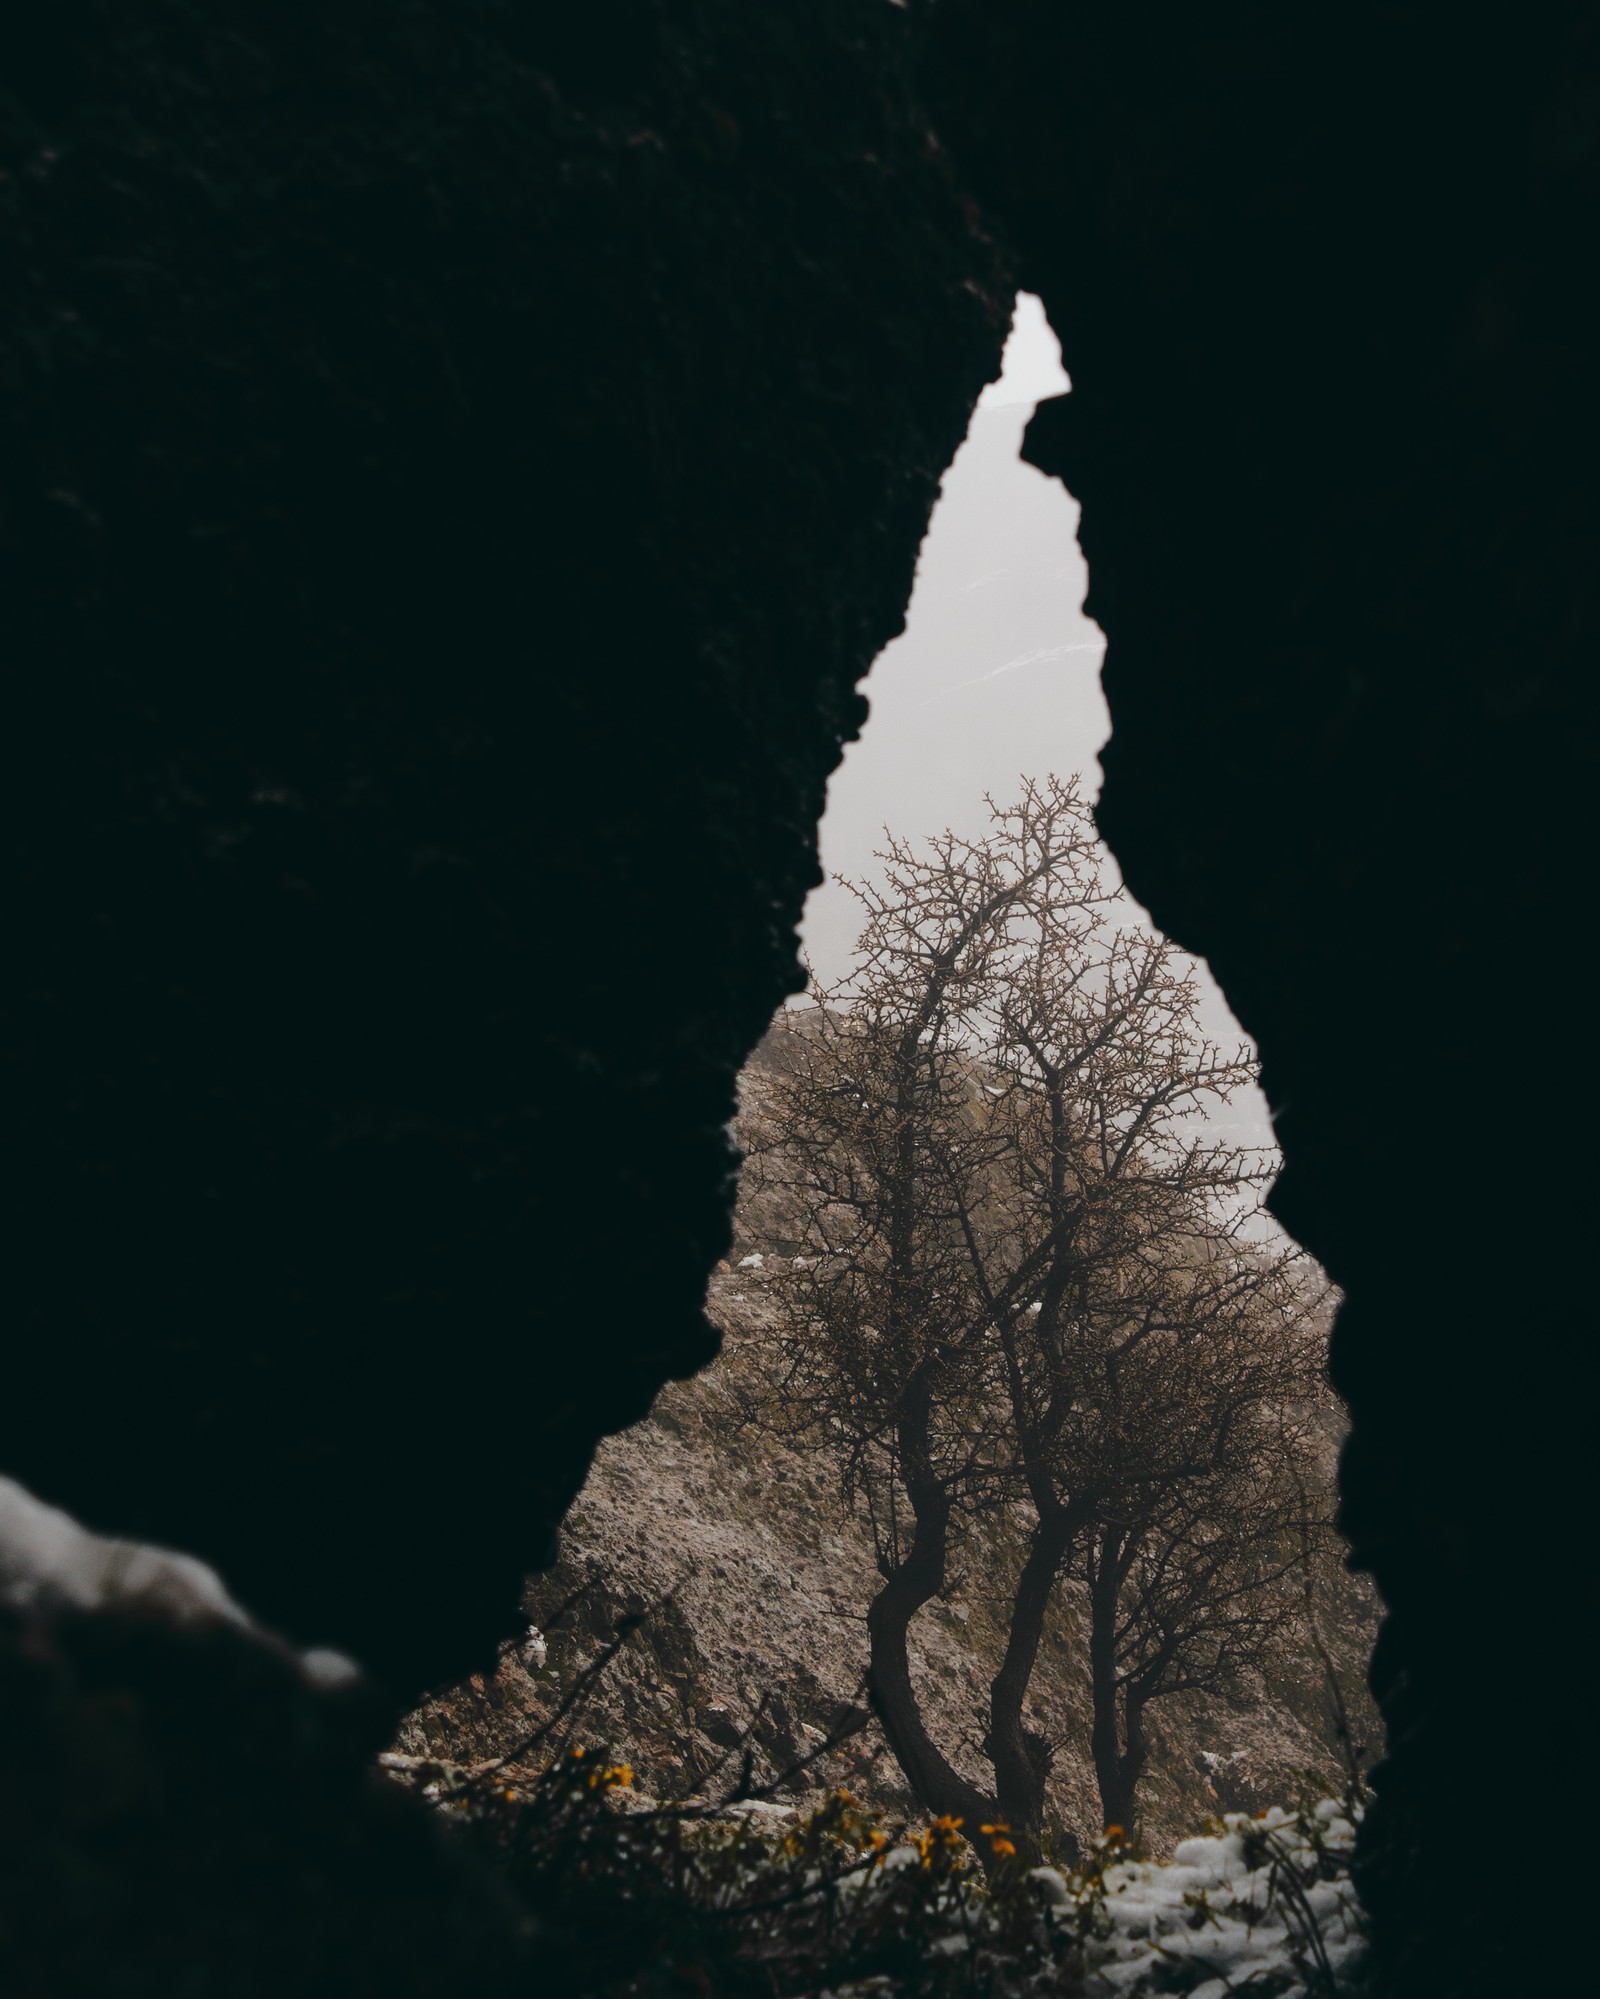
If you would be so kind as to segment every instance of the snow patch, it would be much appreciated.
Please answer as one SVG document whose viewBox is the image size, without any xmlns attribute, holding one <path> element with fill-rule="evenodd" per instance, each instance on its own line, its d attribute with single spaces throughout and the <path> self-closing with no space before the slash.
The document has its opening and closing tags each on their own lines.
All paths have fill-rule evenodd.
<svg viewBox="0 0 1600 1999">
<path fill-rule="evenodd" d="M 1256 1818 L 1229 1813 L 1218 1831 L 1182 1841 L 1169 1862 L 1122 1860 L 1104 1870 L 1104 1939 L 1091 1951 L 1091 1991 L 1116 1999 L 1157 1991 L 1181 1990 L 1194 1999 L 1217 1999 L 1240 1990 L 1272 1991 L 1290 1999 L 1307 1991 L 1307 1969 L 1323 1969 L 1340 1988 L 1355 1969 L 1363 1948 L 1359 1911 L 1347 1871 L 1355 1827 L 1341 1802 L 1326 1799 L 1298 1818 L 1278 1807 Z M 1058 1905 L 1071 1897 L 1066 1879 L 1046 1890 L 1044 1868 L 1033 1872 L 1048 1900 Z"/>
<path fill-rule="evenodd" d="M 92 1533 L 64 1511 L 42 1501 L 11 1478 L 0 1476 L 0 1605 L 27 1614 L 45 1616 L 67 1612 L 96 1612 L 153 1615 L 181 1629 L 222 1623 L 278 1646 L 231 1596 L 216 1571 L 197 1557 L 151 1545 Z M 306 1679 L 320 1690 L 332 1690 L 360 1679 L 360 1669 L 345 1655 L 323 1647 L 291 1655 Z"/>
</svg>

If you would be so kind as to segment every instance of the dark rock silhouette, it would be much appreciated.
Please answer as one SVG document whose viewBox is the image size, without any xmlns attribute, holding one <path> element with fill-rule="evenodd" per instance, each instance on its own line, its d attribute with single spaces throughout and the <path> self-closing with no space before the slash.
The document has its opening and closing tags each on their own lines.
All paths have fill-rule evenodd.
<svg viewBox="0 0 1600 1999">
<path fill-rule="evenodd" d="M 437 1849 L 419 1801 L 372 1788 L 361 1770 L 418 1691 L 491 1661 L 598 1441 L 714 1352 L 703 1284 L 728 1239 L 735 1073 L 788 989 L 827 775 L 866 709 L 854 685 L 901 622 L 922 529 L 979 387 L 996 372 L 1013 289 L 907 87 L 905 18 L 843 0 L 772 10 L 615 3 L 553 13 L 501 0 L 66 1 L 0 24 L 0 214 L 9 284 L 0 351 L 0 500 L 8 696 L 0 809 L 0 1121 L 6 1159 L 0 1467 L 99 1530 L 194 1550 L 269 1630 L 356 1656 L 378 1679 L 351 1723 L 246 1633 L 181 1633 L 109 1613 L 0 1634 L 11 1742 L 1 1983 L 10 1991 L 504 1991 L 519 1925 Z M 113 1763 L 87 1819 L 69 1800 L 108 1707 Z"/>
<path fill-rule="evenodd" d="M 1286 1163 L 1272 1206 L 1347 1291 L 1333 1361 L 1355 1425 L 1344 1468 L 1344 1525 L 1391 1607 L 1374 1672 L 1391 1742 L 1361 1849 L 1386 1989 L 1442 1994 L 1528 1989 L 1525 1957 L 1542 1946 L 1507 1903 L 1466 1911 L 1462 1830 L 1548 1800 L 1553 1763 L 1564 1795 L 1585 1796 L 1594 1771 L 1593 1719 L 1564 1711 L 1557 1746 L 1523 1721 L 1537 1654 L 1575 1643 L 1573 1523 L 1586 1511 L 1569 1254 L 1589 1233 L 1590 1141 L 1572 1077 L 1590 853 L 1597 553 L 1597 319 L 1582 246 L 1599 236 L 1595 16 L 1582 6 L 1535 6 L 1508 25 L 1416 9 L 1085 9 L 954 0 L 937 9 L 940 128 L 1018 254 L 1021 282 L 1044 296 L 1075 390 L 1034 417 L 1024 454 L 1078 495 L 1113 724 L 1100 823 L 1134 890 L 1168 932 L 1207 957 L 1260 1050 Z"/>
<path fill-rule="evenodd" d="M 197 1551 L 266 1625 L 350 1652 L 406 1694 L 489 1660 L 598 1440 L 714 1351 L 701 1293 L 727 1238 L 733 1077 L 787 989 L 827 774 L 865 710 L 853 687 L 901 621 L 920 532 L 979 387 L 995 371 L 1011 303 L 992 245 L 960 201 L 903 76 L 907 23 L 890 8 L 578 8 L 561 29 L 508 2 L 120 7 L 75 0 L 4 51 L 4 199 L 18 285 L 6 321 L 7 768 L 3 790 L 7 1361 L 0 1466 L 97 1528 Z"/>
<path fill-rule="evenodd" d="M 0 1809 L 0 1981 L 15 1999 L 92 1999 L 109 1992 L 150 1999 L 179 1990 L 267 1996 L 291 1992 L 384 1992 L 454 1999 L 514 1990 L 540 1942 L 510 1903 L 374 1765 L 388 1714 L 369 1689 L 315 1694 L 284 1660 L 230 1628 L 180 1629 L 160 1620 L 108 1615 L 21 1616 L 0 1610 L 0 1754 L 7 1777 Z"/>
<path fill-rule="evenodd" d="M 1076 390 L 1037 419 L 1029 450 L 1080 494 L 1115 725 L 1103 824 L 1139 896 L 1214 967 L 1262 1049 L 1288 1162 L 1277 1208 L 1350 1292 L 1337 1366 L 1354 1411 L 1348 1526 L 1393 1607 L 1377 1675 L 1393 1738 L 1364 1875 L 1391 1981 L 1437 1994 L 1507 1989 L 1512 1900 L 1458 1929 L 1450 1875 L 1464 1818 L 1583 1794 L 1591 1746 L 1526 1726 L 1527 1647 L 1565 1654 L 1584 1398 L 1572 1392 L 1572 1256 L 1586 1212 L 1569 1040 L 1586 998 L 1573 971 L 1595 636 L 1595 99 L 1592 19 L 1553 0 L 1489 22 L 1374 7 L 1241 11 L 831 0 L 758 8 L 627 0 L 555 11 L 501 0 L 57 0 L 0 22 L 0 212 L 8 269 L 0 400 L 7 705 L 0 827 L 5 1366 L 0 1467 L 100 1529 L 195 1549 L 252 1611 L 300 1643 L 342 1645 L 407 1694 L 487 1659 L 595 1444 L 711 1352 L 699 1295 L 727 1235 L 733 1074 L 787 988 L 826 775 L 863 709 L 853 685 L 898 623 L 934 487 L 998 353 L 1016 272 L 1047 300 Z M 930 122 L 906 70 L 926 22 Z"/>
</svg>

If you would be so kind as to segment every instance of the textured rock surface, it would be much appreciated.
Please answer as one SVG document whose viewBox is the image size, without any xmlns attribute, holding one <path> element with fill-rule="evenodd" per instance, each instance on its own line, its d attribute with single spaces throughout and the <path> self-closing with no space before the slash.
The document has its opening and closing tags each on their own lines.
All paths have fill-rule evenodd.
<svg viewBox="0 0 1600 1999">
<path fill-rule="evenodd" d="M 1581 248 L 1600 235 L 1595 22 L 1591 8 L 1539 4 L 1506 22 L 1394 8 L 1085 8 L 952 0 L 938 9 L 941 130 L 1017 249 L 1023 283 L 1043 294 L 1075 391 L 1034 419 L 1026 454 L 1078 495 L 1113 725 L 1100 823 L 1134 890 L 1168 932 L 1207 957 L 1260 1050 L 1287 1165 L 1272 1205 L 1346 1290 L 1334 1366 L 1354 1416 L 1345 1482 L 1347 1528 L 1392 1608 L 1375 1669 L 1393 1751 L 1362 1837 L 1362 1869 L 1388 1979 L 1432 1994 L 1527 1989 L 1529 1938 L 1508 1901 L 1464 1920 L 1455 1861 L 1460 1825 L 1546 1797 L 1552 1767 L 1582 1796 L 1593 1786 L 1593 1717 L 1565 1710 L 1553 1736 L 1526 1722 L 1533 1658 L 1578 1644 L 1571 1581 L 1589 1562 L 1564 1527 L 1584 1516 L 1585 1401 L 1572 1402 L 1572 1252 L 1588 1231 L 1590 1138 L 1568 1081 L 1579 1000 L 1572 967 L 1590 879 L 1597 492 L 1596 302 Z M 1550 1529 L 1528 1532 L 1527 1494 Z"/>
<path fill-rule="evenodd" d="M 605 1443 L 561 1532 L 557 1565 L 530 1583 L 526 1607 L 537 1622 L 571 1605 L 543 1647 L 509 1643 L 496 1667 L 425 1703 L 398 1734 L 401 1751 L 470 1762 L 504 1753 L 548 1722 L 625 1615 L 643 1618 L 612 1663 L 543 1740 L 541 1757 L 570 1741 L 603 1746 L 632 1765 L 639 1788 L 658 1798 L 713 1791 L 732 1782 L 747 1738 L 765 1782 L 815 1754 L 843 1708 L 861 1705 L 866 1664 L 865 1607 L 880 1586 L 868 1522 L 840 1502 L 833 1473 L 814 1448 L 788 1446 L 748 1417 L 772 1391 L 757 1345 L 772 1316 L 767 1285 L 782 1261 L 746 1215 L 737 1250 L 765 1254 L 765 1269 L 718 1272 L 710 1308 L 726 1337 L 722 1356 L 696 1379 L 667 1388 L 648 1421 Z M 1230 1696 L 1180 1696 L 1151 1707 L 1152 1765 L 1140 1790 L 1141 1838 L 1160 1855 L 1219 1810 L 1260 1810 L 1297 1797 L 1309 1772 L 1337 1789 L 1344 1781 L 1319 1661 L 1306 1638 L 1266 1677 L 1252 1673 Z M 987 1726 L 988 1687 L 1004 1651 L 1002 1584 L 1015 1573 L 1024 1535 L 994 1521 L 963 1550 L 954 1587 L 913 1626 L 912 1665 L 931 1730 L 972 1780 L 991 1776 L 977 1747 Z M 1028 1719 L 1055 1748 L 1048 1802 L 1051 1828 L 1067 1844 L 1099 1836 L 1102 1821 L 1089 1752 L 1086 1633 L 1065 1590 L 1033 1680 Z M 845 1785 L 862 1802 L 918 1824 L 925 1822 L 876 1724 L 869 1724 L 780 1792 L 797 1802 L 823 1784 Z M 1367 1762 L 1377 1751 L 1375 1723 L 1361 1685 L 1376 1617 L 1369 1590 L 1345 1577 L 1339 1601 L 1322 1612 Z"/>
</svg>

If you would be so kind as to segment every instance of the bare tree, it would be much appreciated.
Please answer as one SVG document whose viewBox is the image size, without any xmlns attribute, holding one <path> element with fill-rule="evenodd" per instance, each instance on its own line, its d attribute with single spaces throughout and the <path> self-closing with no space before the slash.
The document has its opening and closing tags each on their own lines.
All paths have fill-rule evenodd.
<svg viewBox="0 0 1600 1999">
<path fill-rule="evenodd" d="M 1112 1643 L 1121 1798 L 1138 1781 L 1143 1706 L 1197 1674 L 1202 1655 L 1233 1671 L 1271 1576 L 1245 1589 L 1242 1550 L 1200 1609 L 1179 1610 L 1171 1579 L 1206 1569 L 1194 1550 L 1232 1517 L 1218 1496 L 1241 1456 L 1288 1432 L 1273 1415 L 1305 1388 L 1308 1345 L 1282 1307 L 1293 1259 L 1263 1252 L 1247 1226 L 1265 1162 L 1214 1140 L 1198 1111 L 1224 1101 L 1252 1072 L 1245 1052 L 1224 1053 L 1198 1032 L 1193 970 L 1171 944 L 1127 924 L 1077 787 L 1050 780 L 994 814 L 989 836 L 888 846 L 883 886 L 857 888 L 866 915 L 853 977 L 789 1021 L 790 1042 L 758 1167 L 790 1200 L 802 1253 L 785 1280 L 778 1346 L 784 1407 L 822 1440 L 872 1521 L 882 1583 L 868 1610 L 873 1706 L 910 1786 L 927 1809 L 979 1822 L 1003 1819 L 1034 1848 L 1042 1825 L 1050 1748 L 1024 1725 L 1024 1704 L 1053 1597 L 1063 1576 L 1114 1578 L 1119 1611 Z M 987 1717 L 992 1793 L 966 1780 L 926 1727 L 909 1663 L 908 1633 L 915 1614 L 948 1587 L 954 1547 L 979 1514 L 1021 1505 L 1032 1520 Z"/>
<path fill-rule="evenodd" d="M 1315 1421 L 1323 1353 L 1319 1293 L 1302 1257 L 1231 1243 L 1152 1275 L 1170 1294 L 1154 1335 L 1131 1354 L 1116 1340 L 1086 1400 L 1104 1400 L 1100 1422 L 1109 1443 L 1099 1462 L 1097 1522 L 1072 1550 L 1066 1571 L 1082 1584 L 1088 1609 L 1093 1760 L 1106 1824 L 1133 1828 L 1137 1788 L 1148 1755 L 1143 1721 L 1150 1703 L 1168 1694 L 1222 1689 L 1271 1657 L 1299 1627 L 1309 1538 L 1327 1530 L 1309 1479 L 1319 1449 Z"/>
</svg>

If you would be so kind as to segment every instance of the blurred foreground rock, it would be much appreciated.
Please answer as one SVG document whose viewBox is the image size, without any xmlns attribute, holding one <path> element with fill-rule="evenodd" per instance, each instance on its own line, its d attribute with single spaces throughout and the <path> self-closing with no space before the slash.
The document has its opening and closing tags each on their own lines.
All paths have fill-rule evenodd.
<svg viewBox="0 0 1600 1999">
<path fill-rule="evenodd" d="M 179 1992 L 271 1997 L 293 1994 L 484 1995 L 503 1992 L 527 1956 L 525 1925 L 476 1869 L 452 1852 L 424 1806 L 378 1772 L 373 1759 L 388 1719 L 382 1702 L 354 1683 L 337 1692 L 316 1691 L 289 1659 L 227 1622 L 181 1625 L 147 1611 L 0 1613 L 0 1988 L 12 1999 L 170 1999 Z"/>
</svg>

